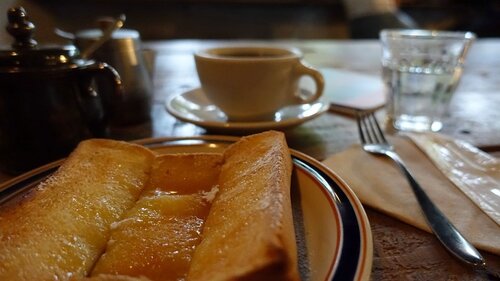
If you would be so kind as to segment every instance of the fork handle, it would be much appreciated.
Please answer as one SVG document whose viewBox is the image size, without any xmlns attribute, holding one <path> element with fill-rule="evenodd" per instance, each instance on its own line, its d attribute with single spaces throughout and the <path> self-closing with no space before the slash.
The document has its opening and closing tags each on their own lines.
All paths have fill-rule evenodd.
<svg viewBox="0 0 500 281">
<path fill-rule="evenodd" d="M 447 249 L 458 258 L 474 266 L 483 267 L 485 266 L 485 261 L 481 255 L 474 246 L 470 244 L 437 207 L 431 200 L 414 178 L 406 167 L 404 163 L 397 154 L 391 151 L 387 151 L 386 155 L 396 162 L 398 166 L 407 178 L 412 190 L 415 195 L 423 213 L 429 225 L 433 232 Z"/>
</svg>

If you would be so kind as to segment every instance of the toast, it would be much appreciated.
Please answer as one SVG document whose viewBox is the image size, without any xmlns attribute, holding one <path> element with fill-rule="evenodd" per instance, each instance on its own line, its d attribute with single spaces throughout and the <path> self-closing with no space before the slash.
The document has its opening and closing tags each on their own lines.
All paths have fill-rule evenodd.
<svg viewBox="0 0 500 281">
<path fill-rule="evenodd" d="M 217 153 L 197 153 L 187 154 L 182 153 L 178 154 L 173 154 L 161 155 L 156 158 L 153 165 L 150 179 L 143 196 L 150 195 L 156 191 L 172 194 L 192 194 L 202 192 L 208 192 L 212 190 L 218 179 L 223 161 L 222 155 Z"/>
<path fill-rule="evenodd" d="M 96 139 L 81 142 L 56 173 L 20 198 L 9 202 L 0 209 L 0 280 L 66 280 L 73 276 L 86 276 L 104 249 L 109 236 L 109 226 L 120 218 L 126 210 L 132 207 L 147 182 L 154 153 L 143 147 L 123 142 Z"/>
<path fill-rule="evenodd" d="M 92 276 L 102 274 L 116 274 L 137 277 L 144 276 L 153 281 L 161 280 L 168 281 L 182 280 L 186 276 L 194 249 L 201 240 L 200 233 L 210 206 L 200 193 L 192 195 L 158 195 L 140 199 L 137 203 L 127 214 L 123 220 L 112 226 L 111 238 L 108 243 L 106 251 L 100 258 L 92 272 Z"/>
<path fill-rule="evenodd" d="M 205 280 L 221 281 L 226 280 L 298 280 L 297 257 L 290 198 L 290 187 L 292 164 L 284 134 L 272 131 L 243 138 L 226 149 L 223 154 L 176 154 L 159 156 L 144 147 L 111 140 L 91 140 L 82 142 L 55 174 L 18 200 L 0 207 L 0 280 L 93 280 L 97 281 L 180 280 L 194 281 Z"/>
<path fill-rule="evenodd" d="M 299 280 L 297 265 L 297 256 L 290 197 L 290 187 L 292 167 L 291 157 L 283 134 L 271 131 L 243 138 L 228 148 L 224 153 L 224 162 L 219 179 L 219 191 L 213 202 L 202 233 L 202 240 L 196 249 L 191 264 L 187 280 L 193 281 L 216 280 Z"/>
<path fill-rule="evenodd" d="M 152 281 L 146 277 L 143 276 L 139 277 L 134 277 L 122 275 L 108 274 L 100 274 L 98 275 L 84 278 L 72 279 L 69 281 Z"/>
<path fill-rule="evenodd" d="M 131 276 L 144 276 L 154 281 L 185 280 L 194 250 L 201 240 L 200 234 L 211 203 L 211 189 L 215 190 L 222 163 L 222 156 L 218 154 L 179 154 L 159 156 L 154 162 L 149 182 L 140 199 L 119 223 L 114 224 L 106 251 L 101 257 L 93 270 L 92 275 L 107 274 L 115 274 Z"/>
</svg>

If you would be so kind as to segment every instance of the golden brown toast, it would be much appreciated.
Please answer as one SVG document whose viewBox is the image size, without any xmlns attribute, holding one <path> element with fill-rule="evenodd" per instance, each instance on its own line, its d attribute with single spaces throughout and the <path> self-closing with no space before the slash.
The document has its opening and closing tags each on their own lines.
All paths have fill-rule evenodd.
<svg viewBox="0 0 500 281">
<path fill-rule="evenodd" d="M 149 183 L 141 198 L 131 210 L 127 212 L 123 220 L 113 226 L 111 237 L 104 255 L 100 258 L 91 275 L 106 273 L 133 276 L 144 276 L 154 281 L 185 280 L 195 246 L 199 244 L 201 237 L 200 233 L 211 204 L 210 192 L 216 185 L 222 163 L 222 154 L 180 154 L 159 156 L 154 162 Z"/>
<path fill-rule="evenodd" d="M 299 280 L 297 265 L 297 257 L 290 198 L 290 186 L 292 166 L 290 154 L 283 134 L 271 131 L 246 137 L 229 147 L 224 154 L 224 162 L 219 179 L 219 192 L 214 200 L 204 227 L 201 242 L 195 250 L 187 280 L 191 281 L 214 280 Z"/>
<path fill-rule="evenodd" d="M 104 273 L 132 276 L 144 276 L 154 281 L 159 280 L 180 280 L 186 276 L 194 249 L 201 240 L 200 232 L 209 209 L 209 203 L 199 194 L 192 195 L 161 195 L 143 198 L 129 211 L 124 219 L 113 226 L 112 234 L 105 253 L 101 257 L 93 270 L 92 275 Z"/>
<path fill-rule="evenodd" d="M 91 140 L 83 142 L 53 176 L 19 200 L 0 207 L 0 280 L 83 280 L 106 281 L 185 280 L 298 280 L 296 247 L 292 218 L 290 195 L 291 160 L 283 133 L 267 132 L 243 138 L 228 148 L 223 154 L 183 154 L 156 156 L 146 148 L 121 142 L 105 140 Z"/>
<path fill-rule="evenodd" d="M 202 191 L 209 192 L 217 182 L 223 161 L 222 155 L 215 153 L 199 153 L 187 154 L 181 153 L 179 154 L 173 154 L 161 155 L 156 158 L 153 164 L 151 178 L 147 186 L 146 191 L 150 194 L 156 190 L 160 190 L 167 193 L 174 194 L 193 194 Z"/>
<path fill-rule="evenodd" d="M 108 140 L 89 140 L 81 143 L 58 170 L 56 173 L 18 200 L 11 201 L 0 209 L 0 280 L 67 280 L 71 277 L 85 276 L 90 270 L 104 248 L 108 239 L 110 225 L 119 219 L 126 210 L 133 206 L 149 177 L 149 173 L 154 154 L 146 148 L 128 143 Z"/>
<path fill-rule="evenodd" d="M 143 276 L 139 277 L 134 277 L 121 275 L 107 274 L 102 274 L 94 276 L 84 278 L 72 279 L 70 280 L 73 281 L 151 281 L 151 280 Z"/>
</svg>

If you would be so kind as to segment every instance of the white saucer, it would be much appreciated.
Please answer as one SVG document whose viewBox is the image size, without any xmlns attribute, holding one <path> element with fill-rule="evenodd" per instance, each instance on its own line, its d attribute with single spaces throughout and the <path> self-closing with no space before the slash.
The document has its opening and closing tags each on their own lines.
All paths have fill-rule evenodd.
<svg viewBox="0 0 500 281">
<path fill-rule="evenodd" d="M 183 121 L 191 123 L 210 130 L 233 132 L 239 131 L 244 132 L 248 132 L 263 131 L 273 129 L 283 129 L 295 126 L 317 117 L 328 110 L 328 103 L 320 100 L 310 104 L 291 105 L 282 109 L 275 114 L 274 120 L 253 122 L 230 122 L 222 111 L 210 102 L 201 88 L 196 88 L 183 93 L 179 95 L 175 95 L 168 99 L 165 106 L 167 111 L 176 118 Z"/>
</svg>

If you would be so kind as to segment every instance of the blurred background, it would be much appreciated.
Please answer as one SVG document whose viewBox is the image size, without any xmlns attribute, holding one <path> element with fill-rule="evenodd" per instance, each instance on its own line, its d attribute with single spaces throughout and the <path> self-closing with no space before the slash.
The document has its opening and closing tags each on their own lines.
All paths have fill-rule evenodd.
<svg viewBox="0 0 500 281">
<path fill-rule="evenodd" d="M 218 39 L 243 38 L 247 39 L 292 38 L 322 39 L 327 38 L 339 39 L 350 38 L 360 39 L 377 37 L 378 31 L 384 27 L 419 27 L 429 29 L 456 30 L 467 30 L 476 32 L 479 37 L 500 37 L 500 1 L 494 0 L 312 0 L 84 0 L 2 0 L 0 5 L 2 9 L 1 25 L 5 26 L 7 9 L 12 6 L 21 5 L 25 7 L 31 20 L 37 25 L 36 38 L 40 41 L 54 41 L 58 40 L 53 31 L 55 27 L 71 32 L 96 27 L 96 18 L 104 16 L 118 16 L 121 12 L 127 15 L 126 27 L 139 30 L 143 40 L 200 38 L 205 39 Z M 5 42 L 6 37 L 5 28 L 1 28 L 0 39 Z"/>
</svg>

